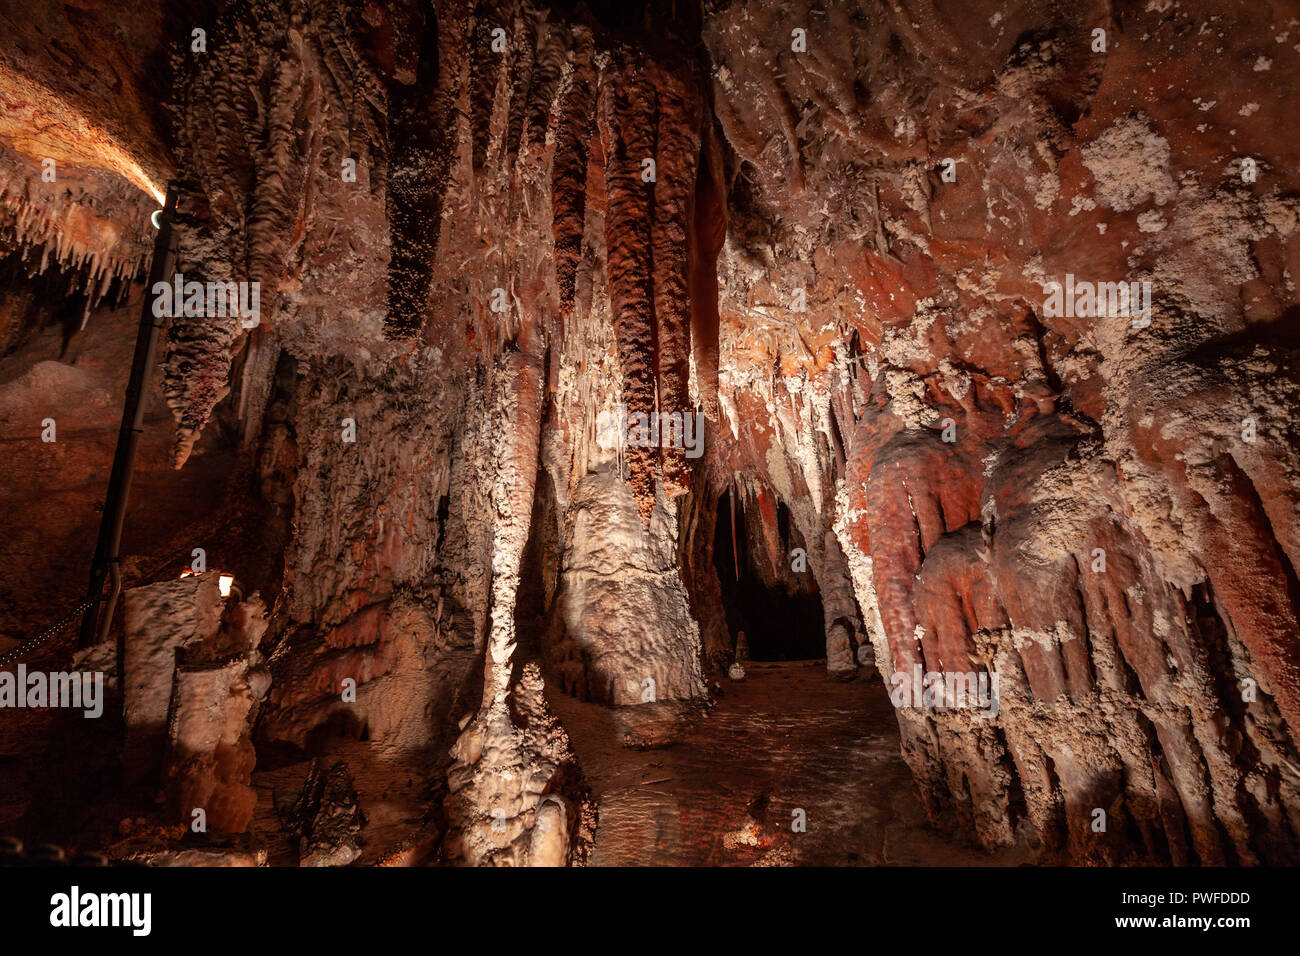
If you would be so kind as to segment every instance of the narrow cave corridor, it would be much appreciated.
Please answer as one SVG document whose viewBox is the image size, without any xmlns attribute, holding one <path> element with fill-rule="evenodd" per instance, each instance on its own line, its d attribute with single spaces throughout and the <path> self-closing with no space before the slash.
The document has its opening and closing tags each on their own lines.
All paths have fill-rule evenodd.
<svg viewBox="0 0 1300 956">
<path fill-rule="evenodd" d="M 755 563 L 763 557 L 753 555 L 750 544 L 751 529 L 742 501 L 735 503 L 728 493 L 719 499 L 713 556 L 721 588 L 721 600 L 729 635 L 735 636 L 744 633 L 748 651 L 741 660 L 766 661 L 823 660 L 826 656 L 823 608 L 817 583 L 806 563 L 806 549 L 788 548 L 790 524 L 789 510 L 779 502 L 777 533 L 786 561 L 762 572 Z"/>
</svg>

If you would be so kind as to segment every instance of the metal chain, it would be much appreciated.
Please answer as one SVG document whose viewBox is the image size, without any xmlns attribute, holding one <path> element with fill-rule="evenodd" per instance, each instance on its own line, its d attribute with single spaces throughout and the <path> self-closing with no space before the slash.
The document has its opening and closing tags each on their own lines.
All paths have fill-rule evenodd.
<svg viewBox="0 0 1300 956">
<path fill-rule="evenodd" d="M 84 601 L 64 617 L 41 633 L 0 655 L 0 668 L 6 667 L 17 661 L 21 657 L 45 643 L 51 638 L 65 630 L 96 602 L 88 599 Z"/>
</svg>

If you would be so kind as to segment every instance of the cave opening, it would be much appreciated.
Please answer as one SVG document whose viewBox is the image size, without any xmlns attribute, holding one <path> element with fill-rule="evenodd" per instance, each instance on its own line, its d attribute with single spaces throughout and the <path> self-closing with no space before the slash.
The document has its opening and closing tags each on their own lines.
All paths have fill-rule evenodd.
<svg viewBox="0 0 1300 956">
<path fill-rule="evenodd" d="M 756 515 L 749 521 L 743 495 L 733 497 L 725 492 L 718 500 L 713 557 L 721 586 L 722 604 L 728 631 L 733 641 L 744 631 L 750 661 L 785 661 L 818 660 L 825 658 L 825 636 L 822 600 L 811 569 L 796 572 L 785 559 L 772 568 L 761 545 L 751 538 L 763 534 Z M 791 541 L 788 509 L 778 501 L 776 531 L 782 544 L 782 556 L 788 556 L 795 543 Z M 734 537 L 732 511 L 734 499 Z"/>
</svg>

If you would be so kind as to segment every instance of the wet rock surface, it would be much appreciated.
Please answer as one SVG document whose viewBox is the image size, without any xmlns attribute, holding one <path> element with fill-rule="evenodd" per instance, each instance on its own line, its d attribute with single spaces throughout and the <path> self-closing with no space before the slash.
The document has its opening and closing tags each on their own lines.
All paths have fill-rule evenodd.
<svg viewBox="0 0 1300 956">
<path fill-rule="evenodd" d="M 830 681 L 818 663 L 751 663 L 744 684 L 729 684 L 716 705 L 685 732 L 675 731 L 670 748 L 629 751 L 619 738 L 617 721 L 601 708 L 566 700 L 558 709 L 600 808 L 590 865 L 1013 865 L 1038 858 L 1028 833 L 1021 833 L 1019 845 L 989 856 L 970 839 L 949 839 L 928 828 L 924 810 L 899 752 L 896 717 L 879 683 Z"/>
</svg>

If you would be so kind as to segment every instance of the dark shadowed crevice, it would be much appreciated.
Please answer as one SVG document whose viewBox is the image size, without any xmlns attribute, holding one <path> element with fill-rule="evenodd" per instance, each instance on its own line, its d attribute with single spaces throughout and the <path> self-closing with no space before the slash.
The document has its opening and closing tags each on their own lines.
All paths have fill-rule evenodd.
<svg viewBox="0 0 1300 956">
<path fill-rule="evenodd" d="M 409 338 L 417 333 L 425 321 L 440 226 L 443 199 L 453 151 L 449 93 L 439 89 L 439 25 L 432 12 L 425 18 L 415 82 L 408 86 L 395 83 L 391 93 L 391 121 L 389 133 L 390 165 L 387 200 L 392 239 L 389 266 L 388 314 L 385 323 L 386 334 L 394 338 Z"/>
<path fill-rule="evenodd" d="M 743 499 L 737 496 L 735 546 L 733 550 L 728 498 L 724 495 L 719 499 L 714 548 L 714 560 L 721 587 L 723 607 L 729 631 L 733 636 L 744 630 L 752 661 L 818 660 L 825 657 L 825 635 L 820 594 L 810 569 L 801 573 L 792 572 L 787 564 L 777 569 L 786 573 L 780 578 L 772 581 L 772 572 L 761 567 L 762 555 L 753 553 L 752 528 L 743 507 Z"/>
</svg>

